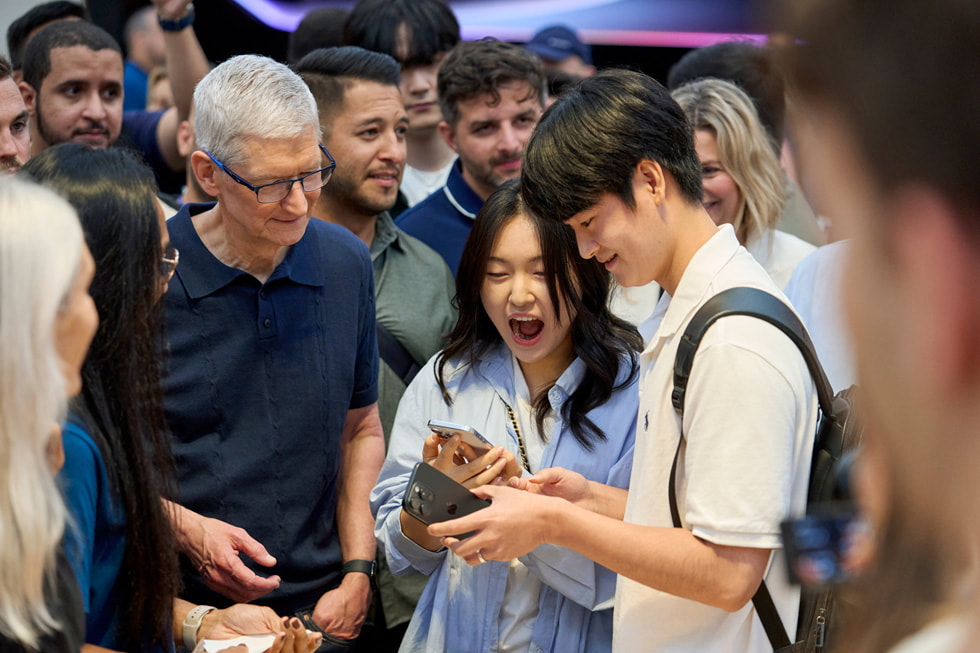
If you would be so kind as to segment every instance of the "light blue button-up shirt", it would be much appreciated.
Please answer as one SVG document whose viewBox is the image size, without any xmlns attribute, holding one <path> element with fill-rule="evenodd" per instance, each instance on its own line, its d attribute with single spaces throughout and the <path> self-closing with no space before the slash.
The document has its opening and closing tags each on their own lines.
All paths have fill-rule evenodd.
<svg viewBox="0 0 980 653">
<path fill-rule="evenodd" d="M 454 363 L 447 365 L 447 387 L 454 404 L 446 406 L 434 377 L 435 357 L 428 362 L 405 392 L 397 413 L 385 464 L 370 499 L 377 519 L 375 533 L 394 573 L 411 570 L 431 575 L 402 644 L 401 651 L 466 652 L 484 653 L 498 651 L 499 619 L 510 563 L 495 560 L 473 567 L 445 549 L 431 553 L 402 534 L 399 519 L 402 499 L 414 464 L 420 461 L 429 418 L 471 425 L 490 441 L 517 453 L 519 447 L 504 404 L 516 405 L 512 355 L 503 343 L 471 367 Z M 614 595 L 617 574 L 566 548 L 545 544 L 519 559 L 543 582 L 530 650 L 566 653 L 610 651 L 612 638 L 612 613 L 610 600 Z M 541 458 L 541 468 L 560 466 L 583 474 L 586 478 L 618 487 L 627 487 L 631 471 L 638 404 L 637 381 L 615 392 L 607 402 L 587 414 L 605 432 L 607 440 L 596 442 L 593 451 L 584 450 L 561 417 L 561 408 L 587 372 L 584 363 L 576 358 L 547 395 L 558 419 Z M 617 377 L 620 383 L 629 373 L 625 364 Z"/>
</svg>

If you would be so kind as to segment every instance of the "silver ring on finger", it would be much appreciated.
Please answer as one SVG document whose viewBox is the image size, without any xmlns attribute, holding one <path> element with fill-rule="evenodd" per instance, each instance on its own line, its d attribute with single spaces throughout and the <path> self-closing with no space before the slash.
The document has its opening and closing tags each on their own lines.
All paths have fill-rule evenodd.
<svg viewBox="0 0 980 653">
<path fill-rule="evenodd" d="M 481 550 L 477 550 L 476 554 L 481 564 L 486 563 L 487 561 L 482 554 Z"/>
</svg>

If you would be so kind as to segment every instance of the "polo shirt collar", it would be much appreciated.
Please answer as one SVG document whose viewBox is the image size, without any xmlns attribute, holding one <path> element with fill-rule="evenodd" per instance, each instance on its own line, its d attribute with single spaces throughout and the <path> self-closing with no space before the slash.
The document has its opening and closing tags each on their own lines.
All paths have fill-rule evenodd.
<svg viewBox="0 0 980 653">
<path fill-rule="evenodd" d="M 181 251 L 181 260 L 175 272 L 191 299 L 198 299 L 215 293 L 242 276 L 251 276 L 245 271 L 225 265 L 213 255 L 201 239 L 192 222 L 191 217 L 210 209 L 217 203 L 187 204 L 167 222 L 172 243 Z M 284 258 L 269 277 L 268 283 L 281 278 L 288 278 L 297 283 L 312 286 L 322 286 L 324 282 L 323 268 L 315 247 L 313 234 L 315 218 L 312 218 L 301 240 L 291 247 Z"/>
<path fill-rule="evenodd" d="M 397 246 L 400 240 L 399 231 L 396 227 L 388 211 L 384 211 L 376 217 L 375 233 L 370 250 L 372 260 L 374 260 L 390 246 L 395 245 Z"/>
<path fill-rule="evenodd" d="M 449 202 L 461 213 L 470 219 L 474 219 L 482 207 L 484 202 L 467 183 L 462 175 L 461 162 L 458 158 L 453 165 L 443 190 Z"/>
<path fill-rule="evenodd" d="M 718 227 L 716 233 L 695 253 L 684 272 L 672 298 L 665 292 L 651 318 L 641 326 L 641 334 L 651 339 L 644 352 L 650 352 L 660 341 L 673 337 L 687 322 L 697 308 L 707 300 L 711 285 L 720 272 L 736 254 L 740 246 L 731 224 L 725 224 Z"/>
</svg>

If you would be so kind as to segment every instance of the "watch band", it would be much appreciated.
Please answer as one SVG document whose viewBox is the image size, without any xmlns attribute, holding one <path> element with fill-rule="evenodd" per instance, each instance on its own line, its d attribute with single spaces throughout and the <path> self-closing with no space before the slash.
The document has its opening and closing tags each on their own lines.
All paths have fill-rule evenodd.
<svg viewBox="0 0 980 653">
<path fill-rule="evenodd" d="M 350 560 L 343 563 L 341 570 L 343 576 L 344 575 L 354 572 L 366 574 L 373 582 L 375 575 L 375 560 Z"/>
<path fill-rule="evenodd" d="M 181 31 L 194 23 L 195 13 L 193 2 L 187 6 L 187 13 L 182 17 L 178 19 L 169 19 L 158 16 L 158 23 L 163 31 L 172 32 L 177 32 Z"/>
<path fill-rule="evenodd" d="M 205 605 L 197 605 L 189 610 L 182 623 L 182 636 L 184 644 L 189 650 L 193 650 L 197 643 L 197 635 L 204 616 L 217 608 Z"/>
</svg>

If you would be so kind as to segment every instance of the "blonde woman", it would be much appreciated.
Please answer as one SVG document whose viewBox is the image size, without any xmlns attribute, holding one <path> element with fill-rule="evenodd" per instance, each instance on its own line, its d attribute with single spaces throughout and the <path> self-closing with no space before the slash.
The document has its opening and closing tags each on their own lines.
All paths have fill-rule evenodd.
<svg viewBox="0 0 980 653">
<path fill-rule="evenodd" d="M 707 78 L 688 83 L 674 90 L 672 96 L 682 108 L 694 128 L 695 145 L 702 166 L 703 202 L 705 208 L 716 224 L 732 224 L 740 242 L 766 270 L 780 288 L 785 288 L 798 262 L 815 249 L 811 244 L 775 228 L 784 204 L 783 176 L 773 146 L 750 98 L 736 85 L 719 79 Z"/>
<path fill-rule="evenodd" d="M 20 180 L 0 179 L 0 399 L 0 628 L 0 651 L 78 652 L 85 627 L 82 599 L 60 546 L 65 525 L 65 508 L 53 477 L 62 463 L 60 431 L 55 425 L 64 415 L 66 399 L 81 390 L 80 368 L 99 320 L 87 288 L 94 275 L 94 262 L 86 247 L 74 209 L 52 192 Z"/>
</svg>

